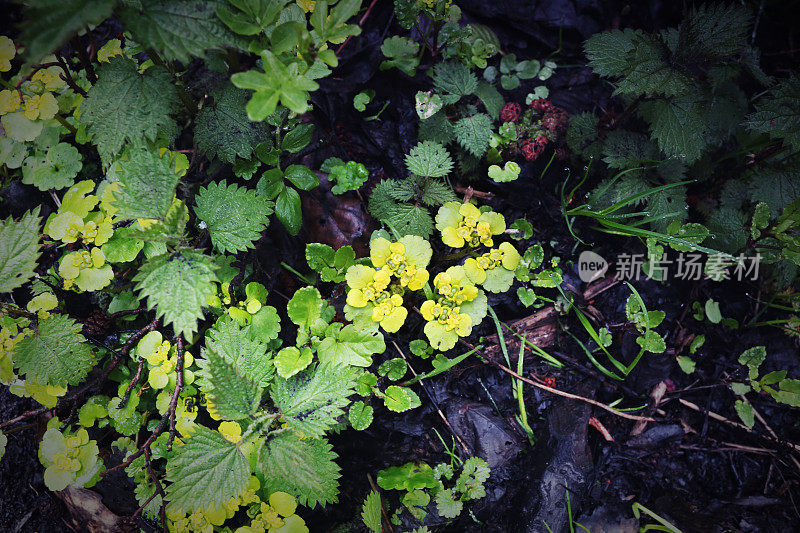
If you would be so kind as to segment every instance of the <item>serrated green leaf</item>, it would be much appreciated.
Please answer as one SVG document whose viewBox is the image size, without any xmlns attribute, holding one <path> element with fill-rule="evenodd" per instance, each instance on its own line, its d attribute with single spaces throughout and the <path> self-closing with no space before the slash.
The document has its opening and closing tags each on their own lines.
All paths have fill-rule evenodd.
<svg viewBox="0 0 800 533">
<path fill-rule="evenodd" d="M 440 91 L 457 97 L 455 101 L 459 98 L 467 95 L 474 94 L 478 86 L 478 81 L 476 76 L 465 66 L 461 62 L 447 62 L 437 63 L 434 67 L 432 76 L 434 86 Z M 455 103 L 451 99 L 451 103 Z"/>
<path fill-rule="evenodd" d="M 439 178 L 447 176 L 451 171 L 453 166 L 453 162 L 447 150 L 442 145 L 428 141 L 418 143 L 415 147 L 411 149 L 405 160 L 406 165 L 411 173 L 422 177 Z"/>
<path fill-rule="evenodd" d="M 136 42 L 146 47 L 155 49 L 166 59 L 188 62 L 192 56 L 202 56 L 206 50 L 236 43 L 236 38 L 216 15 L 216 10 L 224 2 L 213 0 L 196 0 L 189 2 L 178 0 L 138 0 L 138 10 L 129 4 L 120 10 L 120 17 L 127 30 L 131 32 Z"/>
<path fill-rule="evenodd" d="M 488 114 L 478 113 L 472 116 L 460 119 L 455 125 L 455 133 L 458 143 L 464 148 L 476 157 L 482 157 L 488 148 L 488 144 L 492 131 L 492 121 Z"/>
<path fill-rule="evenodd" d="M 383 399 L 384 403 L 389 410 L 396 412 L 403 412 L 419 406 L 421 403 L 417 395 L 410 388 L 391 385 L 384 392 L 385 395 Z"/>
<path fill-rule="evenodd" d="M 362 520 L 366 527 L 373 533 L 381 533 L 382 529 L 381 518 L 381 500 L 380 493 L 374 490 L 369 493 L 362 506 L 362 510 L 361 514 Z"/>
<path fill-rule="evenodd" d="M 613 77 L 623 76 L 629 66 L 628 53 L 634 50 L 634 37 L 641 34 L 641 31 L 628 28 L 624 30 L 615 30 L 594 34 L 584 43 L 584 50 L 589 60 L 589 64 L 598 76 Z"/>
<path fill-rule="evenodd" d="M 678 97 L 671 100 L 657 100 L 643 104 L 641 108 L 643 117 L 649 122 L 652 135 L 658 142 L 659 148 L 669 155 L 676 156 L 688 165 L 700 158 L 707 144 L 706 136 L 705 103 L 690 94 L 684 97 Z"/>
<path fill-rule="evenodd" d="M 380 63 L 380 70 L 387 70 L 393 67 L 397 68 L 409 76 L 414 76 L 419 63 L 419 59 L 417 54 L 419 50 L 419 44 L 409 38 L 398 36 L 393 36 L 384 40 L 381 47 L 381 53 L 388 59 Z"/>
<path fill-rule="evenodd" d="M 408 367 L 406 361 L 402 358 L 398 357 L 384 361 L 378 368 L 378 374 L 383 377 L 387 377 L 390 381 L 397 381 L 405 375 Z"/>
<path fill-rule="evenodd" d="M 23 30 L 21 41 L 25 46 L 25 56 L 28 64 L 39 63 L 44 56 L 55 51 L 73 35 L 89 26 L 97 25 L 110 16 L 115 2 L 102 0 L 32 0 L 25 3 L 29 8 L 26 14 L 28 21 Z"/>
<path fill-rule="evenodd" d="M 152 66 L 141 74 L 135 61 L 121 56 L 111 57 L 110 63 L 103 63 L 97 70 L 98 80 L 88 91 L 88 95 L 81 105 L 81 122 L 87 126 L 87 131 L 96 145 L 104 163 L 108 163 L 121 149 L 125 142 L 138 143 L 144 139 L 155 141 L 160 131 L 169 141 L 178 134 L 176 123 L 169 115 L 177 112 L 179 104 L 176 88 L 171 73 L 159 66 Z"/>
<path fill-rule="evenodd" d="M 463 502 L 455 499 L 452 488 L 437 492 L 435 498 L 438 514 L 443 517 L 451 519 L 459 516 L 463 509 Z"/>
<path fill-rule="evenodd" d="M 323 439 L 308 439 L 300 440 L 292 433 L 284 433 L 276 436 L 265 443 L 261 450 L 258 467 L 265 475 L 265 484 L 263 488 L 266 492 L 284 491 L 296 497 L 299 504 L 312 508 L 319 504 L 333 503 L 337 501 L 338 487 L 338 479 L 341 475 L 339 466 L 334 462 L 336 455 L 327 441 Z"/>
<path fill-rule="evenodd" d="M 769 91 L 768 95 L 761 97 L 756 104 L 756 111 L 747 116 L 747 125 L 754 131 L 767 134 L 774 138 L 782 138 L 796 150 L 800 149 L 800 75 L 793 74 L 788 78 L 781 81 Z"/>
<path fill-rule="evenodd" d="M 193 249 L 180 249 L 173 253 L 160 255 L 151 259 L 144 264 L 134 278 L 141 299 L 146 297 L 149 310 L 155 308 L 158 316 L 164 318 L 165 322 L 172 325 L 176 333 L 189 337 L 197 330 L 197 320 L 203 316 L 202 308 L 206 303 L 206 298 L 216 292 L 215 282 L 219 281 L 215 273 L 217 267 L 209 257 Z"/>
<path fill-rule="evenodd" d="M 245 109 L 248 99 L 248 93 L 227 83 L 223 88 L 214 93 L 212 101 L 198 112 L 194 131 L 194 138 L 200 150 L 210 157 L 215 157 L 227 163 L 235 163 L 238 157 L 248 161 L 252 156 L 254 148 L 269 137 L 269 129 L 264 123 L 249 121 Z"/>
<path fill-rule="evenodd" d="M 678 28 L 678 39 L 676 51 L 676 59 L 680 61 L 696 61 L 700 59 L 716 59 L 728 57 L 741 51 L 747 44 L 747 39 L 753 19 L 751 12 L 747 7 L 741 5 L 717 3 L 692 7 L 682 21 Z"/>
<path fill-rule="evenodd" d="M 40 235 L 39 230 L 42 221 L 38 214 L 41 208 L 37 207 L 31 211 L 26 212 L 19 221 L 14 221 L 12 217 L 0 221 L 0 293 L 7 293 L 21 286 L 34 276 L 40 252 Z"/>
<path fill-rule="evenodd" d="M 208 349 L 203 351 L 203 359 L 198 361 L 204 379 L 204 391 L 214 405 L 214 409 L 223 420 L 237 420 L 249 417 L 258 407 L 261 399 L 262 389 L 260 385 L 239 370 L 239 364 L 234 360 L 228 358 L 224 352 L 213 349 Z"/>
<path fill-rule="evenodd" d="M 52 385 L 56 386 L 77 385 L 84 379 L 95 362 L 95 357 L 81 332 L 82 326 L 66 315 L 53 314 L 47 318 L 39 322 L 32 335 L 20 341 L 14 349 L 13 360 L 14 364 L 27 378 L 35 381 L 42 385 Z"/>
<path fill-rule="evenodd" d="M 158 153 L 143 146 L 137 146 L 126 150 L 127 159 L 119 160 L 117 164 L 119 181 L 121 185 L 119 191 L 115 193 L 113 205 L 117 208 L 117 215 L 123 219 L 132 219 L 136 218 L 164 220 L 171 206 L 179 178 L 174 169 L 174 165 L 167 152 L 159 157 Z"/>
<path fill-rule="evenodd" d="M 271 387 L 270 394 L 275 405 L 281 412 L 286 423 L 301 434 L 313 437 L 320 437 L 335 424 L 344 413 L 343 409 L 349 404 L 349 397 L 354 393 L 357 371 L 351 367 L 322 364 L 315 368 L 286 380 L 277 378 Z"/>
<path fill-rule="evenodd" d="M 306 346 L 299 348 L 291 345 L 280 350 L 276 356 L 274 362 L 278 375 L 285 379 L 289 379 L 305 369 L 313 362 L 313 353 L 310 348 Z"/>
<path fill-rule="evenodd" d="M 221 252 L 234 252 L 243 251 L 254 247 L 254 243 L 269 223 L 268 217 L 272 212 L 272 203 L 251 190 L 224 182 L 209 184 L 207 188 L 201 188 L 196 198 L 197 205 L 194 213 L 207 225 L 212 241 L 216 249 Z"/>
<path fill-rule="evenodd" d="M 476 90 L 475 91 L 475 95 L 479 97 L 489 115 L 495 120 L 499 117 L 504 101 L 502 96 L 493 85 L 485 82 L 479 82 Z"/>
<path fill-rule="evenodd" d="M 175 448 L 174 456 L 167 461 L 166 476 L 170 483 L 167 488 L 168 509 L 179 515 L 206 508 L 220 508 L 232 498 L 239 497 L 246 487 L 250 474 L 248 462 L 237 445 L 228 441 L 218 432 L 198 424 L 193 434 L 183 445 Z"/>
<path fill-rule="evenodd" d="M 400 236 L 411 235 L 418 235 L 424 238 L 428 238 L 433 233 L 433 220 L 428 210 L 422 207 L 410 204 L 397 204 L 392 213 L 381 221 L 390 225 L 397 231 Z"/>
<path fill-rule="evenodd" d="M 435 180 L 428 180 L 425 184 L 422 193 L 422 202 L 426 205 L 432 207 L 437 207 L 451 201 L 457 201 L 457 197 L 452 188 L 445 183 Z"/>
<path fill-rule="evenodd" d="M 296 291 L 287 304 L 287 313 L 291 321 L 301 328 L 308 328 L 322 316 L 322 311 L 324 302 L 319 291 L 314 287 L 305 287 Z"/>
<path fill-rule="evenodd" d="M 641 336 L 636 339 L 637 343 L 647 351 L 653 353 L 663 353 L 666 349 L 666 344 L 662 336 L 653 330 L 648 330 Z"/>
</svg>

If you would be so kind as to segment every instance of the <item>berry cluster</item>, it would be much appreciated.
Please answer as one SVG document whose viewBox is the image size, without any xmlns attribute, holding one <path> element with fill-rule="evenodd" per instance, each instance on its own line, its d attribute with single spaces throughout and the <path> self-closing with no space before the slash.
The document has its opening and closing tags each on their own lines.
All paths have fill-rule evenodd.
<svg viewBox="0 0 800 533">
<path fill-rule="evenodd" d="M 493 137 L 492 147 L 498 151 L 507 150 L 506 154 L 512 156 L 519 155 L 529 162 L 538 158 L 544 151 L 547 145 L 555 140 L 566 130 L 569 118 L 564 110 L 554 105 L 548 99 L 537 99 L 532 102 L 524 112 L 519 103 L 513 102 L 506 103 L 501 109 L 500 119 L 504 122 L 498 133 Z"/>
</svg>

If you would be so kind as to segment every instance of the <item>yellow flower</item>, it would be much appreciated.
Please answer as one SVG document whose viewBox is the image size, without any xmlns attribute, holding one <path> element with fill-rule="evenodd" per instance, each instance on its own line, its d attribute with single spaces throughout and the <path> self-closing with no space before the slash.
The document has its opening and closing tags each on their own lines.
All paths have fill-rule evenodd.
<svg viewBox="0 0 800 533">
<path fill-rule="evenodd" d="M 31 78 L 32 81 L 41 83 L 43 88 L 48 91 L 55 91 L 65 86 L 66 82 L 61 78 L 62 70 L 60 66 L 52 66 L 47 68 L 38 70 Z M 55 60 L 54 56 L 50 56 L 50 58 L 44 58 L 42 62 L 50 62 L 50 60 Z"/>
<path fill-rule="evenodd" d="M 473 325 L 479 322 L 486 313 L 486 302 L 485 297 L 468 279 L 463 267 L 457 266 L 437 275 L 434 279 L 436 298 L 432 300 L 426 300 L 419 309 L 423 317 L 427 322 L 424 329 L 431 345 L 437 350 L 445 351 L 454 347 L 459 337 L 467 336 L 471 333 Z"/>
<path fill-rule="evenodd" d="M 505 218 L 500 214 L 490 211 L 482 212 L 475 206 L 469 203 L 461 204 L 457 202 L 447 202 L 439 210 L 436 217 L 436 227 L 441 233 L 443 243 L 454 248 L 460 248 L 466 245 L 476 247 L 480 245 L 493 246 L 492 236 L 502 234 L 506 228 Z"/>
<path fill-rule="evenodd" d="M 81 291 L 97 291 L 108 285 L 113 278 L 113 271 L 110 265 L 105 263 L 105 257 L 100 248 L 94 247 L 89 251 L 85 250 L 70 252 L 62 256 L 59 265 L 59 274 L 65 279 L 65 288 L 71 288 L 74 283 Z"/>
<path fill-rule="evenodd" d="M 432 250 L 429 243 L 421 237 L 413 235 L 401 237 L 398 242 L 393 242 L 381 237 L 374 239 L 370 244 L 370 257 L 373 264 L 376 268 L 386 269 L 394 276 L 398 278 L 402 287 L 406 287 L 412 290 L 419 290 L 427 283 L 429 275 L 426 269 L 432 254 Z"/>
<path fill-rule="evenodd" d="M 110 40 L 98 50 L 97 57 L 98 62 L 109 62 L 110 58 L 115 56 L 122 55 L 121 40 L 116 38 Z"/>
<path fill-rule="evenodd" d="M 11 68 L 11 60 L 16 56 L 16 49 L 12 40 L 6 36 L 0 36 L 0 72 L 8 72 Z"/>
<path fill-rule="evenodd" d="M 27 304 L 26 308 L 29 312 L 38 314 L 39 319 L 43 319 L 49 317 L 49 312 L 57 307 L 58 303 L 58 299 L 53 293 L 45 292 L 33 297 Z"/>
<path fill-rule="evenodd" d="M 505 292 L 510 288 L 514 278 L 514 272 L 522 258 L 515 248 L 509 243 L 505 242 L 476 258 L 469 258 L 465 261 L 464 270 L 471 281 L 476 284 L 482 284 L 484 288 L 490 292 Z"/>
<path fill-rule="evenodd" d="M 3 115 L 17 111 L 21 106 L 19 94 L 15 91 L 7 89 L 0 91 L 0 115 Z"/>
<path fill-rule="evenodd" d="M 350 289 L 347 295 L 347 304 L 359 308 L 367 306 L 371 302 L 375 302 L 385 291 L 391 280 L 391 274 L 389 270 L 385 269 L 378 270 L 364 265 L 353 265 L 346 271 L 346 278 L 347 284 Z"/>
</svg>

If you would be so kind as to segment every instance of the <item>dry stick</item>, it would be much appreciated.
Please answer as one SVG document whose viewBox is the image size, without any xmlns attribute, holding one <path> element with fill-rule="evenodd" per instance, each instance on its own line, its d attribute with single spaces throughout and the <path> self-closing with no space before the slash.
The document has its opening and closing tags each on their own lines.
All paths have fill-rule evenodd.
<svg viewBox="0 0 800 533">
<path fill-rule="evenodd" d="M 160 482 L 154 472 L 152 466 L 152 452 L 149 444 L 144 450 L 146 469 L 155 486 L 155 490 L 153 496 L 151 496 L 151 500 L 157 494 L 161 497 L 160 516 L 164 533 L 168 533 L 168 529 L 165 510 L 166 504 L 166 495 Z M 149 500 L 136 512 L 138 513 L 151 501 Z"/>
<path fill-rule="evenodd" d="M 652 418 L 633 415 L 620 411 L 618 411 L 607 405 L 589 398 L 561 391 L 536 382 L 530 379 L 523 377 L 512 370 L 496 362 L 486 358 L 489 363 L 512 376 L 538 388 L 560 396 L 585 402 L 605 410 L 617 416 L 631 420 L 644 421 L 656 421 Z"/>
<path fill-rule="evenodd" d="M 184 344 L 182 334 L 179 334 L 176 340 L 177 359 L 176 370 L 176 385 L 172 395 L 169 407 L 169 434 L 167 446 L 170 451 L 175 438 L 176 412 L 177 403 L 179 395 L 183 386 L 184 348 Z"/>
<path fill-rule="evenodd" d="M 394 533 L 391 524 L 387 511 L 384 507 L 382 497 L 381 500 L 381 512 L 386 523 L 389 533 Z M 367 478 L 370 485 L 373 490 L 379 494 L 380 492 L 374 482 L 370 474 L 367 472 Z"/>
<path fill-rule="evenodd" d="M 452 434 L 457 440 L 467 454 L 471 456 L 471 452 L 461 438 L 455 431 L 437 404 L 425 385 L 420 380 L 420 384 L 423 388 L 428 396 L 434 404 L 435 407 L 438 414 L 442 419 Z M 405 355 L 394 340 L 392 343 L 403 359 L 405 360 L 408 367 L 416 379 L 418 374 L 411 366 L 408 362 Z"/>
</svg>

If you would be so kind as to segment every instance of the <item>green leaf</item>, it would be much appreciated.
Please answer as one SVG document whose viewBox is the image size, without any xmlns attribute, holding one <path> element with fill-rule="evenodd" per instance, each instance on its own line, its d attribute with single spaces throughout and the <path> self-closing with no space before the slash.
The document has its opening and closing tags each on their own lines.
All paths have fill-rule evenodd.
<svg viewBox="0 0 800 533">
<path fill-rule="evenodd" d="M 780 390 L 775 393 L 771 393 L 775 400 L 781 403 L 795 407 L 800 407 L 800 380 L 792 379 L 784 379 L 779 382 Z"/>
<path fill-rule="evenodd" d="M 217 267 L 209 257 L 196 250 L 183 248 L 171 253 L 160 255 L 151 259 L 144 264 L 134 278 L 141 298 L 146 297 L 149 309 L 157 308 L 157 316 L 164 318 L 165 322 L 172 325 L 176 333 L 189 337 L 197 330 L 197 319 L 203 316 L 202 308 L 206 303 L 206 298 L 216 292 L 215 282 L 219 281 L 215 273 Z"/>
<path fill-rule="evenodd" d="M 452 488 L 437 492 L 435 498 L 438 513 L 441 517 L 452 519 L 458 517 L 461 513 L 463 509 L 463 502 L 455 499 Z"/>
<path fill-rule="evenodd" d="M 287 313 L 291 321 L 301 328 L 306 329 L 310 328 L 322 315 L 322 311 L 324 302 L 319 291 L 314 287 L 305 287 L 296 291 L 287 304 Z"/>
<path fill-rule="evenodd" d="M 731 384 L 731 388 L 734 393 L 738 395 L 742 395 L 746 394 L 752 390 L 750 386 L 744 383 L 732 382 Z"/>
<path fill-rule="evenodd" d="M 641 336 L 636 339 L 637 343 L 647 351 L 653 353 L 663 353 L 666 349 L 666 344 L 662 336 L 653 330 L 648 330 Z"/>
<path fill-rule="evenodd" d="M 738 361 L 741 364 L 746 366 L 751 369 L 758 369 L 765 360 L 766 358 L 766 346 L 755 346 L 746 350 L 739 356 Z"/>
<path fill-rule="evenodd" d="M 382 54 L 388 59 L 380 63 L 380 70 L 387 70 L 393 67 L 397 68 L 409 76 L 414 76 L 419 63 L 418 53 L 419 49 L 419 44 L 409 38 L 398 36 L 393 36 L 384 40 L 381 49 Z"/>
<path fill-rule="evenodd" d="M 269 128 L 262 123 L 249 121 L 245 109 L 248 98 L 248 93 L 227 83 L 223 88 L 214 93 L 212 102 L 201 109 L 197 114 L 194 132 L 194 139 L 200 150 L 210 157 L 215 157 L 227 163 L 235 163 L 237 157 L 247 160 L 252 157 L 255 146 L 267 139 L 269 134 Z"/>
<path fill-rule="evenodd" d="M 678 28 L 678 39 L 676 53 L 676 60 L 681 61 L 689 61 L 703 59 L 720 59 L 734 55 L 743 50 L 747 44 L 747 40 L 753 20 L 753 16 L 747 7 L 740 5 L 718 3 L 692 7 L 682 21 Z"/>
<path fill-rule="evenodd" d="M 119 160 L 117 164 L 119 168 L 118 175 L 121 186 L 119 192 L 115 193 L 115 200 L 113 204 L 118 210 L 117 214 L 120 218 L 127 219 L 141 218 L 146 219 L 164 219 L 171 205 L 179 177 L 176 171 L 167 151 L 161 157 L 155 150 L 150 150 L 143 146 L 129 148 L 125 153 L 128 158 Z"/>
<path fill-rule="evenodd" d="M 237 445 L 228 441 L 218 432 L 198 424 L 194 432 L 184 445 L 175 447 L 173 457 L 167 460 L 166 478 L 171 482 L 167 487 L 168 509 L 178 515 L 206 508 L 220 508 L 232 498 L 238 497 L 245 489 L 250 476 L 250 470 L 246 459 Z"/>
<path fill-rule="evenodd" d="M 537 299 L 537 295 L 533 289 L 524 287 L 519 287 L 517 290 L 517 295 L 521 303 L 527 307 L 528 307 L 535 303 Z"/>
<path fill-rule="evenodd" d="M 445 93 L 445 101 L 448 103 L 454 103 L 463 96 L 474 94 L 478 87 L 478 81 L 476 76 L 465 66 L 461 62 L 447 62 L 437 63 L 434 67 L 432 76 L 434 87 L 439 91 Z"/>
<path fill-rule="evenodd" d="M 406 165 L 411 173 L 424 177 L 438 178 L 447 176 L 452 171 L 453 163 L 447 150 L 442 145 L 428 141 L 418 143 L 415 147 L 411 149 L 405 160 Z"/>
<path fill-rule="evenodd" d="M 364 524 L 372 533 L 381 533 L 382 529 L 381 518 L 381 500 L 380 493 L 374 490 L 372 490 L 363 503 L 361 516 Z"/>
<path fill-rule="evenodd" d="M 29 379 L 44 385 L 62 386 L 79 384 L 86 376 L 95 363 L 95 357 L 81 332 L 82 326 L 65 315 L 53 314 L 47 318 L 39 322 L 32 335 L 20 341 L 14 349 L 13 358 L 14 365 Z"/>
<path fill-rule="evenodd" d="M 106 260 L 110 263 L 118 263 L 132 261 L 136 258 L 144 246 L 144 241 L 126 236 L 122 231 L 115 231 L 114 235 L 107 242 L 103 244 L 101 248 Z"/>
<path fill-rule="evenodd" d="M 207 188 L 201 188 L 196 198 L 197 205 L 194 212 L 199 219 L 206 223 L 214 246 L 218 251 L 233 253 L 253 248 L 256 241 L 269 222 L 268 216 L 272 213 L 271 203 L 251 190 L 224 182 L 209 184 Z"/>
<path fill-rule="evenodd" d="M 502 96 L 493 85 L 485 82 L 479 82 L 474 94 L 479 97 L 489 115 L 494 119 L 498 119 L 504 101 Z"/>
<path fill-rule="evenodd" d="M 285 135 L 281 143 L 281 148 L 291 153 L 297 153 L 308 145 L 312 139 L 314 127 L 312 124 L 300 124 L 296 126 Z"/>
<path fill-rule="evenodd" d="M 643 117 L 649 122 L 652 135 L 658 142 L 659 148 L 669 155 L 676 156 L 688 165 L 700 158 L 707 144 L 706 136 L 705 103 L 691 94 L 684 97 L 677 97 L 670 100 L 656 100 L 643 103 L 641 109 Z"/>
<path fill-rule="evenodd" d="M 127 30 L 131 32 L 135 41 L 145 47 L 155 49 L 166 59 L 187 62 L 194 56 L 202 56 L 205 50 L 235 44 L 236 38 L 217 16 L 216 11 L 224 2 L 212 0 L 195 0 L 188 2 L 177 0 L 138 0 L 138 10 L 130 4 L 120 9 L 120 19 Z"/>
<path fill-rule="evenodd" d="M 302 226 L 302 210 L 300 197 L 298 192 L 290 187 L 285 187 L 280 193 L 277 198 L 275 208 L 276 216 L 284 226 L 289 234 L 295 236 L 298 234 Z"/>
<path fill-rule="evenodd" d="M 743 422 L 748 428 L 752 428 L 755 423 L 755 417 L 754 410 L 752 406 L 749 402 L 745 400 L 737 399 L 735 402 L 734 407 L 738 415 Z"/>
<path fill-rule="evenodd" d="M 585 42 L 584 49 L 589 61 L 589 65 L 597 75 L 607 77 L 615 77 L 622 76 L 629 67 L 628 53 L 634 50 L 634 37 L 643 33 L 639 30 L 627 29 L 623 30 L 614 30 L 595 34 Z"/>
<path fill-rule="evenodd" d="M 694 360 L 689 357 L 685 356 L 678 356 L 677 361 L 679 366 L 684 373 L 689 374 L 693 373 L 695 370 L 696 364 Z"/>
<path fill-rule="evenodd" d="M 457 201 L 458 197 L 454 193 L 452 188 L 442 181 L 434 180 L 428 180 L 425 183 L 422 193 L 422 201 L 426 206 L 437 207 L 451 201 Z"/>
<path fill-rule="evenodd" d="M 279 491 L 283 491 L 295 496 L 300 504 L 312 508 L 319 504 L 333 503 L 337 501 L 338 487 L 338 479 L 341 475 L 339 466 L 334 462 L 336 455 L 327 441 L 323 439 L 298 439 L 296 435 L 289 433 L 282 433 L 267 441 L 261 450 L 258 466 L 265 475 L 264 491 L 268 493 Z"/>
<path fill-rule="evenodd" d="M 316 346 L 318 359 L 323 363 L 329 363 L 335 366 L 349 365 L 361 367 L 369 367 L 372 363 L 372 355 L 385 352 L 386 347 L 383 336 L 379 331 L 360 331 L 351 324 L 334 331 L 332 335 L 327 336 Z"/>
<path fill-rule="evenodd" d="M 372 406 L 367 405 L 362 401 L 359 400 L 353 403 L 348 412 L 348 418 L 353 428 L 359 431 L 366 429 L 371 423 L 373 419 L 373 414 L 374 410 Z"/>
<path fill-rule="evenodd" d="M 177 91 L 171 74 L 164 67 L 152 66 L 140 74 L 136 61 L 120 56 L 115 56 L 107 63 L 101 64 L 97 71 L 98 81 L 88 91 L 88 95 L 81 105 L 81 122 L 87 126 L 87 132 L 92 135 L 92 142 L 96 144 L 103 162 L 107 164 L 121 149 L 125 142 L 136 143 L 146 139 L 154 142 L 161 131 L 169 141 L 178 134 L 177 124 L 169 115 L 176 113 L 179 106 Z"/>
<path fill-rule="evenodd" d="M 313 360 L 313 353 L 310 348 L 306 346 L 299 348 L 293 346 L 289 346 L 280 350 L 275 358 L 274 362 L 278 375 L 286 379 L 291 378 L 309 366 Z"/>
<path fill-rule="evenodd" d="M 476 157 L 482 157 L 488 148 L 488 144 L 492 131 L 492 122 L 490 116 L 483 113 L 478 113 L 473 116 L 462 118 L 455 125 L 455 133 L 458 143 L 464 148 Z"/>
<path fill-rule="evenodd" d="M 32 0 L 25 3 L 29 8 L 26 13 L 27 22 L 24 27 L 21 39 L 25 46 L 25 56 L 27 64 L 32 65 L 40 62 L 44 56 L 55 51 L 73 35 L 89 26 L 97 25 L 110 16 L 115 2 L 103 0 Z"/>
<path fill-rule="evenodd" d="M 399 357 L 384 361 L 378 368 L 378 374 L 383 377 L 387 377 L 390 381 L 397 381 L 405 375 L 407 371 L 407 364 L 405 360 Z"/>
<path fill-rule="evenodd" d="M 410 491 L 427 488 L 430 489 L 436 488 L 439 484 L 433 468 L 426 463 L 422 462 L 418 463 L 410 462 L 400 466 L 393 466 L 378 472 L 376 478 L 376 482 L 378 486 L 385 490 L 405 490 Z"/>
<path fill-rule="evenodd" d="M 392 213 L 381 221 L 386 223 L 396 230 L 400 236 L 411 235 L 418 235 L 424 238 L 428 238 L 433 231 L 433 221 L 428 210 L 420 206 L 409 204 L 397 204 Z"/>
<path fill-rule="evenodd" d="M 259 405 L 262 393 L 262 389 L 260 385 L 239 370 L 238 365 L 235 360 L 227 358 L 224 352 L 213 349 L 208 349 L 203 352 L 203 360 L 198 360 L 198 364 L 202 370 L 204 389 L 205 393 L 213 403 L 215 410 L 223 420 L 237 420 L 249 417 L 255 412 Z"/>
<path fill-rule="evenodd" d="M 800 75 L 794 74 L 782 81 L 770 89 L 768 95 L 761 97 L 757 102 L 755 111 L 747 116 L 747 124 L 751 130 L 769 135 L 774 138 L 782 138 L 796 150 L 800 149 Z"/>
<path fill-rule="evenodd" d="M 351 367 L 322 364 L 314 369 L 286 380 L 277 378 L 271 387 L 270 394 L 276 407 L 282 414 L 287 425 L 305 436 L 320 437 L 333 426 L 344 413 L 344 408 L 350 403 L 349 398 L 354 393 L 357 371 Z"/>
<path fill-rule="evenodd" d="M 303 165 L 294 164 L 286 168 L 285 173 L 285 177 L 291 181 L 297 188 L 304 190 L 310 190 L 320 185 L 320 178 L 310 169 Z"/>
<path fill-rule="evenodd" d="M 35 275 L 34 271 L 37 265 L 37 261 L 40 256 L 40 235 L 39 230 L 42 221 L 38 214 L 41 208 L 37 207 L 31 211 L 26 212 L 18 222 L 11 217 L 0 221 L 0 293 L 8 293 L 24 284 Z"/>
<path fill-rule="evenodd" d="M 396 412 L 403 412 L 422 405 L 417 395 L 409 388 L 392 385 L 388 387 L 384 392 L 385 396 L 383 399 L 387 409 Z"/>
<path fill-rule="evenodd" d="M 719 308 L 719 302 L 717 302 L 712 299 L 708 299 L 705 303 L 705 314 L 709 321 L 715 324 L 719 323 L 722 319 L 722 315 Z"/>
<path fill-rule="evenodd" d="M 23 176 L 22 183 L 33 185 L 44 192 L 51 189 L 62 189 L 74 185 L 74 179 L 82 168 L 82 156 L 75 147 L 70 144 L 60 142 L 49 148 L 44 158 L 33 156 L 26 158 L 22 166 Z"/>
</svg>

